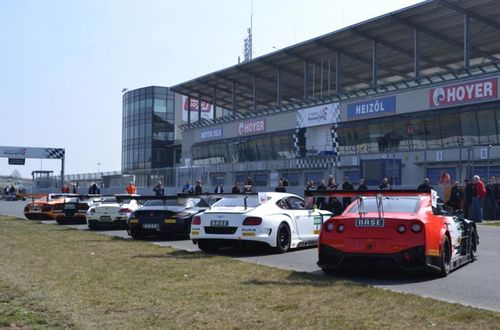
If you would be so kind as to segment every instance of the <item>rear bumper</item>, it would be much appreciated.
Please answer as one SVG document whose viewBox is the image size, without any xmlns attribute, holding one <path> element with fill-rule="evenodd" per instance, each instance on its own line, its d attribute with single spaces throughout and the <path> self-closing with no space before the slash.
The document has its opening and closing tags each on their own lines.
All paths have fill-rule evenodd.
<svg viewBox="0 0 500 330">
<path fill-rule="evenodd" d="M 60 224 L 86 224 L 86 216 L 77 214 L 70 216 L 62 214 L 57 214 L 59 215 L 54 215 L 54 219 Z"/>
<path fill-rule="evenodd" d="M 325 270 L 337 270 L 343 268 L 393 268 L 400 269 L 404 271 L 418 271 L 428 269 L 429 267 L 434 268 L 430 259 L 425 254 L 425 246 L 418 246 L 392 254 L 348 253 L 341 251 L 324 244 L 319 245 L 319 259 L 317 263 L 319 267 Z"/>
<path fill-rule="evenodd" d="M 30 219 L 31 220 L 53 220 L 53 218 L 50 214 L 37 212 L 25 212 L 24 214 L 26 218 Z"/>
<path fill-rule="evenodd" d="M 188 235 L 190 232 L 190 221 L 182 222 L 178 221 L 177 223 L 173 224 L 158 223 L 146 222 L 140 222 L 136 224 L 129 224 L 128 226 L 130 230 L 138 231 L 145 234 L 149 236 L 155 236 L 178 235 Z M 144 228 L 143 224 L 158 224 L 160 228 L 156 229 L 148 228 Z"/>
<path fill-rule="evenodd" d="M 127 226 L 127 220 L 119 219 L 115 219 L 111 221 L 101 221 L 93 219 L 92 220 L 88 219 L 86 223 L 90 226 L 88 227 L 101 228 L 126 228 Z"/>
</svg>

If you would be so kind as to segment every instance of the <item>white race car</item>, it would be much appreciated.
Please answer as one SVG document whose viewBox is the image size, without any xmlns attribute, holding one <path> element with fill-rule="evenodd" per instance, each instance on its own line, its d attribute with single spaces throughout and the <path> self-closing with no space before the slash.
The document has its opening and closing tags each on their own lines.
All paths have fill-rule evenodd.
<svg viewBox="0 0 500 330">
<path fill-rule="evenodd" d="M 269 192 L 260 194 L 237 195 L 229 194 L 214 204 L 206 211 L 192 218 L 190 238 L 202 251 L 213 252 L 222 247 L 253 243 L 264 243 L 280 252 L 285 252 L 292 248 L 317 244 L 322 223 L 332 216 L 332 212 L 311 208 L 306 208 L 304 199 L 292 194 L 286 193 Z"/>
<path fill-rule="evenodd" d="M 93 206 L 89 208 L 86 215 L 86 219 L 89 229 L 108 228 L 112 228 L 125 229 L 127 226 L 127 220 L 132 212 L 136 211 L 141 205 L 135 200 L 133 195 L 118 195 L 116 196 L 107 196 L 103 197 Z"/>
</svg>

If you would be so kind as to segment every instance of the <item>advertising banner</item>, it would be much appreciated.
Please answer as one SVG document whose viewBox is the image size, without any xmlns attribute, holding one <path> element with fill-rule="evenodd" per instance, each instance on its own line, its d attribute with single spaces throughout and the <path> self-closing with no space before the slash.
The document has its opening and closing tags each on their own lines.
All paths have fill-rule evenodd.
<svg viewBox="0 0 500 330">
<path fill-rule="evenodd" d="M 64 158 L 65 154 L 65 149 L 61 148 L 40 148 L 18 147 L 0 146 L 0 157 L 12 158 L 21 159 L 27 158 L 50 159 L 59 159 Z"/>
<path fill-rule="evenodd" d="M 347 110 L 347 119 L 356 119 L 361 118 L 381 116 L 383 115 L 392 114 L 396 112 L 396 96 L 391 96 L 389 97 L 380 98 L 349 104 L 348 103 Z"/>
<path fill-rule="evenodd" d="M 223 137 L 223 127 L 214 127 L 216 128 L 212 128 L 200 131 L 200 139 L 203 140 L 219 139 Z"/>
<path fill-rule="evenodd" d="M 337 120 L 340 109 L 340 103 L 333 103 L 331 104 L 324 105 L 298 110 L 297 115 L 297 119 L 298 127 L 300 128 L 316 126 L 331 124 L 335 123 Z"/>
<path fill-rule="evenodd" d="M 266 122 L 265 118 L 261 118 L 263 119 L 258 119 L 240 122 L 238 125 L 238 136 L 248 135 L 252 135 L 266 132 Z"/>
<path fill-rule="evenodd" d="M 430 89 L 428 94 L 429 98 L 429 104 L 430 108 L 435 108 L 459 104 L 474 103 L 492 99 L 497 99 L 497 78 L 491 78 L 493 79 L 482 80 L 448 86 L 434 88 Z"/>
<path fill-rule="evenodd" d="M 188 98 L 183 95 L 182 102 L 182 120 L 187 123 L 188 119 L 188 111 L 191 111 L 190 118 L 191 123 L 198 121 L 198 106 L 199 100 L 191 97 L 191 103 L 192 104 L 188 105 Z M 213 108 L 211 104 L 205 101 L 201 101 L 201 119 L 213 119 Z"/>
</svg>

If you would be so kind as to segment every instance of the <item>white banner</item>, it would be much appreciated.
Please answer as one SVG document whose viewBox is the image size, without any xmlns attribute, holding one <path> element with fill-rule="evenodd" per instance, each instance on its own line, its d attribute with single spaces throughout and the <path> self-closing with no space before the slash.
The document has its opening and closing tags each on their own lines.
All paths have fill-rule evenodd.
<svg viewBox="0 0 500 330">
<path fill-rule="evenodd" d="M 40 148 L 22 147 L 18 147 L 0 146 L 0 157 L 9 158 L 27 158 L 50 159 L 59 159 L 64 158 L 65 154 L 65 149 L 61 148 Z"/>
<path fill-rule="evenodd" d="M 330 104 L 324 105 L 308 108 L 298 110 L 297 115 L 297 122 L 299 128 L 324 125 L 336 123 L 340 109 L 340 103 L 332 103 Z"/>
</svg>

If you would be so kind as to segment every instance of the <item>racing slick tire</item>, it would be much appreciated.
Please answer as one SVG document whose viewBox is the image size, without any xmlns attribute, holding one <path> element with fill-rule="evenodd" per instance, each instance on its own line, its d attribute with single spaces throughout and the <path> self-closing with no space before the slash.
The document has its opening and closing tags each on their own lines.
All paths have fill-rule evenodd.
<svg viewBox="0 0 500 330">
<path fill-rule="evenodd" d="M 451 252 L 450 244 L 449 241 L 448 236 L 445 235 L 444 238 L 441 248 L 440 261 L 440 271 L 439 273 L 440 277 L 445 277 L 449 274 L 450 270 Z"/>
<path fill-rule="evenodd" d="M 96 224 L 92 221 L 91 220 L 88 224 L 89 231 L 90 230 L 96 230 L 97 228 Z"/>
<path fill-rule="evenodd" d="M 469 252 L 471 257 L 471 262 L 474 262 L 477 258 L 477 252 L 478 238 L 476 228 L 472 227 L 471 229 L 470 238 L 470 242 L 469 246 L 470 250 Z"/>
<path fill-rule="evenodd" d="M 141 230 L 132 228 L 129 231 L 130 236 L 134 239 L 137 240 L 143 240 L 145 237 L 145 235 Z"/>
<path fill-rule="evenodd" d="M 290 248 L 291 244 L 291 235 L 289 226 L 284 222 L 282 222 L 279 226 L 277 230 L 276 241 L 276 246 L 275 251 L 279 253 L 283 253 L 287 252 Z"/>
<path fill-rule="evenodd" d="M 219 250 L 220 246 L 215 242 L 210 241 L 206 240 L 198 240 L 197 242 L 198 248 L 204 252 L 209 253 L 213 253 Z"/>
</svg>

